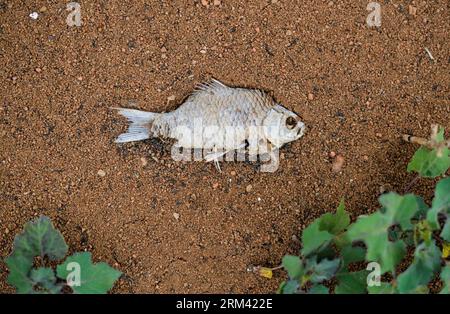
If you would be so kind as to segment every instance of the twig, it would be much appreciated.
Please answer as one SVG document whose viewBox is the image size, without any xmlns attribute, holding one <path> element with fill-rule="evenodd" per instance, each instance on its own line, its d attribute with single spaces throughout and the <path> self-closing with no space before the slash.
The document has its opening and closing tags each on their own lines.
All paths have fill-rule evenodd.
<svg viewBox="0 0 450 314">
<path fill-rule="evenodd" d="M 433 56 L 429 50 L 429 49 L 425 47 L 425 51 L 426 51 L 429 57 L 432 61 L 436 61 L 435 60 Z"/>
<path fill-rule="evenodd" d="M 437 144 L 432 141 L 428 139 L 423 138 L 414 136 L 407 134 L 403 134 L 402 137 L 406 142 L 408 142 L 425 146 L 431 149 L 437 148 L 442 146 L 446 146 L 450 148 L 450 140 L 443 141 Z"/>
<path fill-rule="evenodd" d="M 416 175 L 413 180 L 411 180 L 407 186 L 406 186 L 404 190 L 404 194 L 408 193 L 410 190 L 414 185 L 420 178 L 420 175 Z"/>
<path fill-rule="evenodd" d="M 436 138 L 438 133 L 439 127 L 436 123 L 431 126 L 431 132 L 430 139 L 428 139 L 407 134 L 402 134 L 402 139 L 407 142 L 421 145 L 426 147 L 432 149 L 442 150 L 445 146 L 450 148 L 450 139 L 438 142 Z"/>
</svg>

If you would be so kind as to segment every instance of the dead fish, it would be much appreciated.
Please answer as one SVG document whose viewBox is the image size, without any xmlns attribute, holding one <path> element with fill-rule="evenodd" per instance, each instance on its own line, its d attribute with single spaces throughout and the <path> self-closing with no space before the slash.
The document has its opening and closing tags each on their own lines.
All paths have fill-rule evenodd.
<svg viewBox="0 0 450 314">
<path fill-rule="evenodd" d="M 231 151 L 247 149 L 249 156 L 253 156 L 273 151 L 279 148 L 284 144 L 299 139 L 305 133 L 305 124 L 298 115 L 277 103 L 265 92 L 260 90 L 235 87 L 230 87 L 217 80 L 212 81 L 198 85 L 196 89 L 176 110 L 165 113 L 158 113 L 122 108 L 113 108 L 129 120 L 130 124 L 127 132 L 119 135 L 115 142 L 122 143 L 144 140 L 153 137 L 173 138 L 177 140 L 175 148 L 202 149 L 207 151 L 203 160 L 216 162 L 224 155 Z"/>
</svg>

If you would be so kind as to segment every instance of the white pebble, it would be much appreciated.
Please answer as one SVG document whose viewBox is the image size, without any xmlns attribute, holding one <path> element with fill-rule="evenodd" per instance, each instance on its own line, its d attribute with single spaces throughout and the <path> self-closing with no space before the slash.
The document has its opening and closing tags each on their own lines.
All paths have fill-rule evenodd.
<svg viewBox="0 0 450 314">
<path fill-rule="evenodd" d="M 97 173 L 100 177 L 104 177 L 106 174 L 107 173 L 103 170 L 99 170 Z"/>
<path fill-rule="evenodd" d="M 29 14 L 29 17 L 34 20 L 36 20 L 39 16 L 40 15 L 36 12 L 33 12 Z"/>
</svg>

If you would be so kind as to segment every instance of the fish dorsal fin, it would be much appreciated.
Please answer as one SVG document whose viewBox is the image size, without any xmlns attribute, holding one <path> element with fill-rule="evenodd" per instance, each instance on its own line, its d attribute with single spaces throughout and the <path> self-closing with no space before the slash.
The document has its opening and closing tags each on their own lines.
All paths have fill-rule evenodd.
<svg viewBox="0 0 450 314">
<path fill-rule="evenodd" d="M 197 85 L 193 94 L 204 93 L 210 93 L 223 96 L 228 95 L 232 92 L 232 88 L 213 78 L 209 82 L 201 83 Z"/>
</svg>

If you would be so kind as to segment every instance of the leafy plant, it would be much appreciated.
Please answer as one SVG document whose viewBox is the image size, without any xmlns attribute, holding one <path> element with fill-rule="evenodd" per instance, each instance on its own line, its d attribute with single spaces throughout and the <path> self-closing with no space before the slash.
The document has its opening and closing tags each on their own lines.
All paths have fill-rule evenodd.
<svg viewBox="0 0 450 314">
<path fill-rule="evenodd" d="M 446 260 L 450 253 L 450 177 L 442 179 L 437 183 L 431 207 L 427 206 L 421 197 L 411 194 L 402 195 L 392 192 L 379 196 L 381 208 L 372 214 L 359 216 L 353 224 L 342 200 L 335 214 L 329 213 L 323 215 L 303 230 L 301 237 L 302 248 L 298 256 L 286 255 L 281 262 L 289 278 L 280 285 L 279 292 L 287 294 L 296 293 L 329 293 L 329 287 L 334 287 L 334 293 L 428 293 L 430 281 L 440 279 L 442 286 L 440 293 L 450 293 L 450 262 Z M 408 137 L 409 141 L 423 144 L 408 163 L 408 171 L 413 171 L 424 177 L 436 177 L 446 173 L 450 165 L 448 142 L 444 138 L 444 129 L 435 127 L 430 140 Z"/>
<path fill-rule="evenodd" d="M 23 232 L 15 237 L 12 254 L 5 259 L 9 270 L 7 282 L 16 288 L 17 293 L 26 294 L 55 294 L 62 293 L 65 286 L 70 286 L 74 293 L 105 293 L 112 288 L 116 280 L 120 277 L 121 273 L 105 263 L 92 264 L 91 253 L 87 252 L 76 253 L 66 258 L 65 262 L 56 267 L 56 273 L 48 264 L 62 259 L 67 255 L 68 247 L 61 233 L 55 229 L 48 217 L 42 216 L 25 225 Z M 34 267 L 37 263 L 40 267 Z"/>
</svg>

